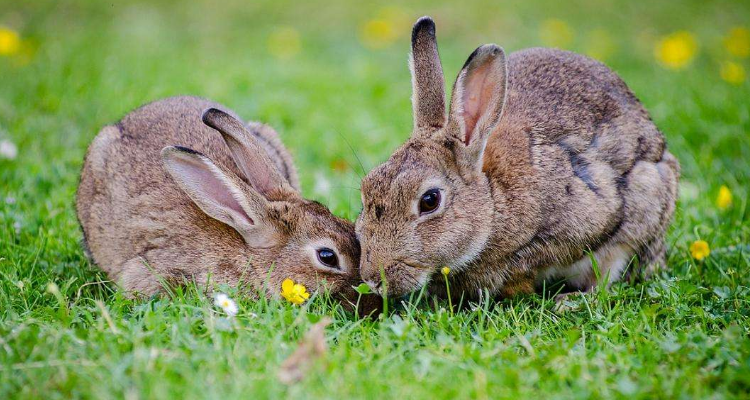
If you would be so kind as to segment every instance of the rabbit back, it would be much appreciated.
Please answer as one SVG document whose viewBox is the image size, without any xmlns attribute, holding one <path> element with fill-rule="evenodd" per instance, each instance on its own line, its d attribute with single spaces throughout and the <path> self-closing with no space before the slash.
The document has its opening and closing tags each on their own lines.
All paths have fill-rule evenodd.
<svg viewBox="0 0 750 400">
<path fill-rule="evenodd" d="M 232 266 L 241 264 L 245 258 L 243 240 L 237 232 L 205 214 L 177 187 L 162 166 L 160 152 L 165 146 L 176 145 L 190 148 L 208 156 L 219 166 L 241 177 L 241 173 L 219 133 L 201 122 L 203 110 L 212 107 L 226 110 L 221 105 L 195 97 L 173 97 L 148 104 L 128 114 L 116 124 L 102 129 L 90 146 L 85 159 L 77 197 L 76 206 L 86 245 L 95 263 L 128 290 L 151 294 L 162 285 L 154 275 L 169 281 L 186 279 L 204 281 L 208 272 L 188 267 L 196 265 L 215 265 L 220 267 L 212 273 L 217 281 L 237 281 L 242 273 Z"/>
<path fill-rule="evenodd" d="M 531 48 L 512 53 L 508 56 L 508 85 L 503 121 L 521 129 L 530 138 L 531 146 L 557 145 L 572 153 L 581 153 L 594 148 L 598 156 L 612 166 L 619 175 L 623 175 L 639 160 L 657 161 L 661 158 L 665 145 L 664 137 L 653 124 L 646 110 L 620 77 L 605 65 L 595 60 L 572 52 L 543 48 Z"/>
<path fill-rule="evenodd" d="M 502 118 L 495 132 L 488 139 L 483 168 L 492 185 L 524 201 L 524 226 L 518 228 L 525 243 L 505 261 L 517 266 L 513 270 L 518 277 L 506 281 L 521 281 L 562 274 L 585 256 L 587 250 L 601 250 L 601 260 L 613 258 L 613 276 L 622 272 L 622 258 L 630 259 L 634 254 L 642 255 L 641 264 L 663 263 L 663 236 L 673 214 L 680 166 L 665 148 L 664 136 L 656 127 L 639 101 L 618 75 L 599 62 L 571 52 L 538 48 L 512 53 L 508 58 L 509 71 L 507 95 Z"/>
</svg>

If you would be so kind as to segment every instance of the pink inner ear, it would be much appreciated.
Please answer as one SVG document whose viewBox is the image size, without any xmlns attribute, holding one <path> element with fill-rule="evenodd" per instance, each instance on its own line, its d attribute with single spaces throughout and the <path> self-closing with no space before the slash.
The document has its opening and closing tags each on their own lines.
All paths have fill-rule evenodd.
<svg viewBox="0 0 750 400">
<path fill-rule="evenodd" d="M 477 67 L 467 73 L 463 89 L 462 97 L 463 105 L 462 116 L 464 120 L 466 135 L 463 142 L 468 145 L 475 136 L 474 132 L 477 122 L 487 111 L 493 98 L 494 90 L 496 90 L 498 82 L 493 82 L 490 74 L 491 70 L 491 63 L 489 62 Z"/>
<path fill-rule="evenodd" d="M 213 196 L 216 202 L 229 209 L 230 209 L 246 219 L 250 224 L 254 224 L 254 222 L 241 206 L 237 200 L 232 195 L 230 189 L 226 187 L 224 183 L 214 177 L 214 179 L 206 182 L 208 183 L 207 191 L 209 192 L 209 196 Z"/>
<path fill-rule="evenodd" d="M 250 224 L 255 224 L 232 194 L 231 190 L 216 174 L 216 173 L 200 162 L 193 160 L 183 160 L 183 162 L 177 165 L 176 169 L 199 200 L 212 202 L 218 206 L 231 210 L 240 216 L 247 219 Z"/>
</svg>

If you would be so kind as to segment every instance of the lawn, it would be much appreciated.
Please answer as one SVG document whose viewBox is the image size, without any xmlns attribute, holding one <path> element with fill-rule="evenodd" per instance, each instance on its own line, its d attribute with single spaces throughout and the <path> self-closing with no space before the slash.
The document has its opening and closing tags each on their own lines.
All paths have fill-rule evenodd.
<svg viewBox="0 0 750 400">
<path fill-rule="evenodd" d="M 518 1 L 468 3 L 421 1 L 392 5 L 342 1 L 200 1 L 0 0 L 0 399 L 115 398 L 138 399 L 337 398 L 750 398 L 750 87 L 749 45 L 750 5 L 747 1 Z M 669 270 L 643 284 L 623 284 L 574 300 L 568 312 L 554 312 L 554 302 L 539 295 L 468 305 L 456 311 L 433 299 L 394 303 L 389 313 L 375 320 L 358 318 L 320 295 L 300 307 L 278 300 L 253 300 L 236 296 L 240 313 L 229 321 L 199 289 L 188 287 L 170 296 L 136 301 L 127 299 L 83 256 L 73 202 L 84 152 L 99 128 L 146 102 L 177 94 L 196 94 L 224 103 L 242 116 L 274 125 L 297 160 L 305 196 L 324 202 L 338 215 L 354 220 L 360 208 L 359 178 L 386 158 L 411 132 L 410 79 L 407 64 L 410 24 L 424 13 L 436 18 L 442 59 L 449 85 L 468 54 L 479 44 L 495 41 L 509 51 L 540 45 L 561 47 L 598 57 L 620 74 L 644 103 L 682 165 L 679 205 L 670 235 Z M 315 363 L 302 381 L 288 386 L 277 379 L 279 369 L 306 331 L 325 315 L 334 320 L 326 330 L 328 353 Z M 691 256 L 690 245 L 705 240 L 712 252 L 702 262 Z"/>
</svg>

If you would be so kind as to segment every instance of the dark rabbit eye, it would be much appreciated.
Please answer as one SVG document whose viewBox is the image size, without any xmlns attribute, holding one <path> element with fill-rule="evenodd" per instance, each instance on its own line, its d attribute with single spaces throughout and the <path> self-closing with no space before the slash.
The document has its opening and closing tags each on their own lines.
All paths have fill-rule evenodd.
<svg viewBox="0 0 750 400">
<path fill-rule="evenodd" d="M 317 257 L 320 262 L 327 267 L 331 268 L 340 269 L 338 259 L 335 252 L 332 249 L 323 247 L 317 250 Z"/>
<path fill-rule="evenodd" d="M 441 198 L 440 191 L 437 189 L 430 189 L 424 193 L 421 197 L 419 204 L 419 210 L 420 214 L 428 214 L 436 210 L 440 204 Z"/>
</svg>

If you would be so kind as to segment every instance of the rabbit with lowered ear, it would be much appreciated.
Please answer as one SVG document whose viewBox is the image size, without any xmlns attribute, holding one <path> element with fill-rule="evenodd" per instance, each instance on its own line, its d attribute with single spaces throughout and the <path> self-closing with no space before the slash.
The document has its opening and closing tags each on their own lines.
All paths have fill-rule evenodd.
<svg viewBox="0 0 750 400">
<path fill-rule="evenodd" d="M 523 50 L 508 55 L 496 45 L 482 45 L 470 55 L 455 82 L 448 115 L 445 111 L 445 92 L 433 21 L 425 16 L 413 27 L 411 60 L 413 91 L 414 129 L 411 138 L 384 163 L 368 173 L 361 184 L 363 208 L 355 227 L 362 247 L 361 276 L 382 294 L 401 296 L 426 286 L 437 295 L 444 294 L 444 283 L 435 278 L 443 266 L 450 267 L 451 295 L 475 298 L 482 289 L 501 296 L 533 291 L 551 280 L 565 279 L 568 289 L 587 291 L 603 280 L 610 283 L 635 272 L 644 277 L 665 264 L 665 233 L 674 212 L 680 166 L 667 150 L 663 134 L 656 128 L 640 102 L 616 74 L 597 61 L 570 52 L 539 48 Z M 593 270 L 588 251 L 593 252 L 601 279 Z"/>
<path fill-rule="evenodd" d="M 189 279 L 203 285 L 209 282 L 235 285 L 244 281 L 252 289 L 278 295 L 283 280 L 289 278 L 312 289 L 325 282 L 331 291 L 351 300 L 357 298 L 352 287 L 360 282 L 358 271 L 359 248 L 352 224 L 331 214 L 322 204 L 301 198 L 296 170 L 288 153 L 271 127 L 253 123 L 247 126 L 218 104 L 194 97 L 174 97 L 148 104 L 128 114 L 117 124 L 103 128 L 88 149 L 77 195 L 77 211 L 87 245 L 94 262 L 129 293 L 151 295 L 161 291 L 163 283 L 180 284 Z"/>
</svg>

